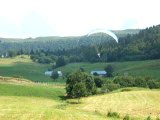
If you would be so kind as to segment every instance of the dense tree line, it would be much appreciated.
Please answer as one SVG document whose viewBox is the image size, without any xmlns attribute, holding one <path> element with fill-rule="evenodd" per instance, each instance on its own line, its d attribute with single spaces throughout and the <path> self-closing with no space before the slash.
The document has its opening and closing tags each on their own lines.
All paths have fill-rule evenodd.
<svg viewBox="0 0 160 120">
<path fill-rule="evenodd" d="M 150 27 L 140 31 L 138 34 L 133 34 L 135 35 L 128 34 L 127 36 L 119 38 L 119 43 L 117 43 L 113 40 L 109 40 L 93 46 L 92 45 L 88 46 L 80 46 L 79 48 L 68 50 L 62 53 L 61 55 L 70 56 L 68 55 L 72 56 L 72 61 L 76 61 L 95 62 L 117 61 L 141 60 L 154 59 L 159 59 L 160 57 L 160 25 L 158 25 L 156 26 Z M 97 55 L 97 53 L 98 53 L 102 54 L 101 55 L 100 59 Z"/>
</svg>

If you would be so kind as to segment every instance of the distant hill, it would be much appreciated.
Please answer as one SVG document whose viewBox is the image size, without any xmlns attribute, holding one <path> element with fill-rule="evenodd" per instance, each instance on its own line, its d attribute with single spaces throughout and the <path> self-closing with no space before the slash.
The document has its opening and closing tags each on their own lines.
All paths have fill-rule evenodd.
<svg viewBox="0 0 160 120">
<path fill-rule="evenodd" d="M 19 38 L 6 38 L 0 37 L 0 41 L 3 42 L 24 42 L 39 41 L 55 41 L 64 40 L 68 40 L 81 39 L 79 38 L 83 36 L 71 36 L 67 37 L 53 36 L 43 36 L 45 37 L 41 37 L 31 38 L 33 37 L 23 39 Z M 125 30 L 111 30 L 119 37 L 120 37 L 124 36 L 128 34 L 136 34 L 141 30 L 139 29 L 127 29 Z"/>
<path fill-rule="evenodd" d="M 42 37 L 32 38 L 27 38 L 23 39 L 19 38 L 0 38 L 0 55 L 4 54 L 9 51 L 13 51 L 17 53 L 17 52 L 21 50 L 22 51 L 26 54 L 30 53 L 31 50 L 36 51 L 42 50 L 47 51 L 47 50 L 52 51 L 62 50 L 64 49 L 66 50 L 75 48 L 81 46 L 90 46 L 93 42 L 97 44 L 98 43 L 102 43 L 112 39 L 109 35 L 105 34 L 104 33 L 102 38 L 101 36 L 103 35 L 100 33 L 96 34 L 95 34 L 93 38 L 91 38 L 91 39 L 85 36 L 71 36 L 67 37 L 51 36 Z M 117 36 L 120 37 L 124 37 L 128 35 L 129 34 L 135 34 L 139 32 L 139 30 L 135 29 L 137 30 L 132 29 L 134 30 L 118 30 L 114 31 Z"/>
<path fill-rule="evenodd" d="M 114 33 L 119 37 L 123 37 L 128 34 L 134 35 L 132 34 L 138 34 L 140 30 L 141 29 L 127 29 L 125 30 L 113 30 Z"/>
</svg>

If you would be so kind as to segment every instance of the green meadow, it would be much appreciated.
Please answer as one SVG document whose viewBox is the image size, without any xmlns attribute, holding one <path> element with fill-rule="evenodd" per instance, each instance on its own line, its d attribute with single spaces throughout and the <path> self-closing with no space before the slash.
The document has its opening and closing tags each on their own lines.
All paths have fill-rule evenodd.
<svg viewBox="0 0 160 120">
<path fill-rule="evenodd" d="M 6 58 L 0 59 L 0 76 L 8 76 L 10 77 L 19 76 L 24 78 L 27 79 L 37 82 L 51 82 L 52 80 L 51 78 L 44 75 L 44 72 L 50 67 L 52 66 L 50 65 L 44 64 L 40 64 L 32 62 L 29 57 L 30 56 L 19 56 L 15 58 Z"/>
<path fill-rule="evenodd" d="M 82 98 L 80 104 L 75 104 L 77 100 L 75 99 L 65 99 L 65 86 L 61 85 L 62 86 L 50 84 L 36 83 L 29 83 L 21 84 L 14 82 L 10 83 L 6 82 L 2 82 L 0 85 L 0 120 L 40 120 L 122 120 L 127 113 L 133 120 L 141 120 L 146 118 L 149 116 L 154 119 L 159 118 L 160 108 L 160 93 L 159 95 L 160 90 L 154 90 L 135 88 L 131 88 L 130 87 L 131 91 L 125 91 L 119 90 L 108 94 L 98 95 Z M 108 111 L 117 112 L 120 116 L 119 118 L 109 117 L 107 115 Z"/>
<path fill-rule="evenodd" d="M 144 61 L 135 61 L 123 62 L 119 62 L 103 63 L 92 63 L 94 64 L 88 63 L 77 63 L 69 64 L 63 67 L 57 69 L 59 70 L 70 73 L 78 69 L 79 68 L 84 68 L 85 71 L 89 73 L 93 70 L 104 70 L 105 67 L 110 64 L 113 66 L 114 70 L 114 74 L 117 75 L 124 75 L 126 72 L 128 75 L 135 76 L 150 77 L 156 79 L 160 79 L 160 60 L 148 60 Z"/>
<path fill-rule="evenodd" d="M 89 73 L 93 70 L 104 70 L 104 67 L 108 65 L 109 64 L 113 65 L 115 71 L 114 74 L 117 75 L 122 75 L 125 73 L 129 74 L 127 75 L 138 76 L 149 77 L 157 79 L 160 79 L 160 60 L 147 60 L 145 61 L 137 61 L 121 62 L 101 63 L 75 63 L 69 64 L 65 66 L 58 68 L 55 70 L 60 70 L 62 71 L 64 75 L 75 71 L 76 70 L 77 70 L 80 68 L 84 68 L 85 71 Z M 49 67 L 50 69 L 52 65 L 48 64 L 41 64 L 33 62 L 30 60 L 29 56 L 17 56 L 19 57 L 11 58 L 1 58 L 0 61 L 0 76 L 7 76 L 11 77 L 18 76 L 28 79 L 35 82 L 51 82 L 55 81 L 49 77 L 44 75 L 44 73 Z M 57 82 L 64 83 L 65 79 L 60 78 L 60 79 L 55 82 Z"/>
<path fill-rule="evenodd" d="M 20 56 L 10 59 L 8 58 L 0 59 L 0 76 L 10 76 L 8 77 L 0 77 L 0 120 L 64 120 L 122 120 L 127 115 L 133 120 L 144 120 L 149 116 L 154 120 L 158 120 L 160 117 L 160 89 L 152 89 L 152 90 L 144 88 L 127 88 L 131 90 L 127 91 L 119 89 L 110 93 L 97 95 L 81 98 L 80 104 L 76 104 L 78 99 L 66 99 L 66 95 L 65 88 L 64 79 L 58 79 L 55 83 L 50 77 L 44 76 L 44 72 L 52 65 L 33 63 L 29 58 L 29 56 Z M 69 73 L 74 71 L 81 67 L 83 67 L 88 74 L 92 70 L 102 70 L 107 64 L 112 64 L 115 70 L 115 74 L 123 75 L 124 73 L 128 73 L 129 75 L 138 76 L 152 77 L 156 79 L 160 79 L 160 60 L 148 60 L 146 61 L 135 61 L 125 62 L 103 63 L 97 63 L 93 64 L 87 63 L 81 63 L 69 64 L 56 70 L 61 70 L 64 73 Z M 118 118 L 111 116 L 107 116 L 109 111 L 117 113 L 120 117 Z M 17 78 L 14 76 L 21 76 L 21 78 Z M 22 80 L 27 79 L 29 80 Z"/>
</svg>

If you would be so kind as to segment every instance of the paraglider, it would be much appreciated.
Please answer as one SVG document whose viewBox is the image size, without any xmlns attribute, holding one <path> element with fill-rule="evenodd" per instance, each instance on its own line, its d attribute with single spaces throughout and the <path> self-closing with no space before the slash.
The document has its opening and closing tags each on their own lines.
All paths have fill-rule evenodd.
<svg viewBox="0 0 160 120">
<path fill-rule="evenodd" d="M 97 30 L 93 30 L 87 34 L 87 38 L 88 37 L 93 34 L 100 33 L 104 33 L 110 36 L 118 43 L 118 37 L 111 31 L 104 29 L 95 29 Z M 100 59 L 101 55 L 101 54 L 99 50 L 97 49 L 96 48 L 97 54 L 97 55 Z"/>
<path fill-rule="evenodd" d="M 87 36 L 89 36 L 96 33 L 105 33 L 112 37 L 115 41 L 116 39 L 117 44 L 118 42 L 118 37 L 111 31 L 104 29 L 97 29 L 95 30 L 94 30 L 88 33 Z"/>
</svg>

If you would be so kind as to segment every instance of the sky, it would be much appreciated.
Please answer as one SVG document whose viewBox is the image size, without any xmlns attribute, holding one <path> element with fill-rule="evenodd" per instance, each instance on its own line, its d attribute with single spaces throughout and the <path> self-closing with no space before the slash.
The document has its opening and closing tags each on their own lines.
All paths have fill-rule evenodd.
<svg viewBox="0 0 160 120">
<path fill-rule="evenodd" d="M 0 37 L 17 38 L 37 37 L 42 36 L 77 36 L 84 35 L 93 30 L 98 29 L 118 30 L 127 29 L 141 29 L 155 25 L 160 24 L 160 17 L 159 13 L 160 9 L 159 5 L 160 1 L 158 0 L 0 0 Z"/>
</svg>

